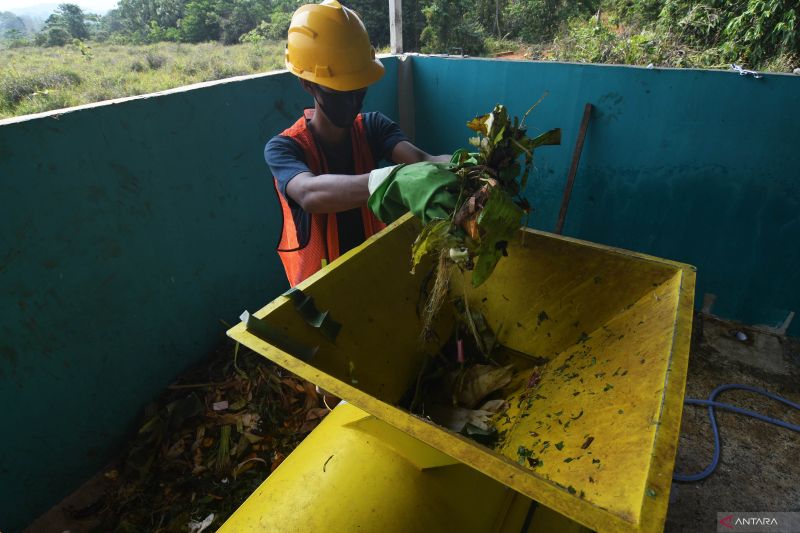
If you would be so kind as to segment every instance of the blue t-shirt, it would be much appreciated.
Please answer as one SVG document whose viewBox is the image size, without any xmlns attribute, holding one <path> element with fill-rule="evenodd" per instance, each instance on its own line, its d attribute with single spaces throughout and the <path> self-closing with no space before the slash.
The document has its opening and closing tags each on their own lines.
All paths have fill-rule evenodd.
<svg viewBox="0 0 800 533">
<path fill-rule="evenodd" d="M 302 172 L 312 172 L 307 165 L 302 147 L 295 141 L 288 137 L 277 135 L 266 144 L 264 152 L 265 159 L 278 184 L 278 188 L 290 207 L 298 233 L 298 241 L 301 247 L 308 243 L 310 236 L 310 214 L 306 212 L 286 194 L 286 188 L 290 180 Z M 381 113 L 377 112 L 362 113 L 367 141 L 376 165 L 382 160 L 391 161 L 391 152 L 398 143 L 407 139 L 397 124 Z M 359 208 L 337 213 L 340 255 L 364 241 L 365 237 L 363 222 Z M 355 173 L 355 169 L 350 136 L 339 146 L 319 146 L 323 153 L 328 164 L 328 173 L 351 175 Z"/>
</svg>

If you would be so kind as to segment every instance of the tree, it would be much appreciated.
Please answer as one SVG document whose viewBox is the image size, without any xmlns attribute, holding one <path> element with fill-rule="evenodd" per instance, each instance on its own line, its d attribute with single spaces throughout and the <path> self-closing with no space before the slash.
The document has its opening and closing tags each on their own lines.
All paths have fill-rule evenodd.
<svg viewBox="0 0 800 533">
<path fill-rule="evenodd" d="M 505 14 L 504 12 L 508 4 L 508 0 L 477 0 L 477 16 L 478 20 L 488 33 L 492 33 L 499 38 L 504 36 L 507 32 L 506 27 Z"/>
<path fill-rule="evenodd" d="M 103 16 L 100 21 L 100 31 L 103 31 L 109 34 L 112 33 L 118 33 L 126 30 L 125 22 L 119 9 L 112 9 Z"/>
<path fill-rule="evenodd" d="M 150 27 L 150 20 L 156 20 L 156 13 L 155 2 L 150 0 L 119 0 L 117 9 L 119 20 L 125 30 L 132 32 L 137 31 L 147 32 Z"/>
<path fill-rule="evenodd" d="M 240 42 L 258 43 L 267 40 L 282 40 L 286 39 L 291 20 L 291 14 L 280 11 L 276 11 L 270 15 L 266 21 L 261 21 L 255 28 L 239 37 Z"/>
<path fill-rule="evenodd" d="M 186 41 L 193 42 L 201 42 L 215 40 L 219 40 L 221 33 L 221 2 L 214 0 L 193 0 L 185 5 L 185 14 L 183 18 L 180 22 L 181 34 Z"/>
<path fill-rule="evenodd" d="M 347 7 L 352 9 L 359 15 L 367 30 L 372 44 L 377 47 L 387 46 L 390 40 L 389 21 L 389 14 L 388 1 L 354 0 L 346 1 Z M 407 7 L 404 2 L 404 9 Z"/>
<path fill-rule="evenodd" d="M 0 36 L 7 32 L 17 31 L 24 35 L 28 33 L 25 23 L 21 18 L 10 12 L 0 12 Z"/>
<path fill-rule="evenodd" d="M 731 55 L 755 63 L 780 54 L 800 55 L 800 4 L 795 0 L 748 0 L 744 8 L 733 16 L 725 26 L 723 33 Z"/>
<path fill-rule="evenodd" d="M 536 43 L 549 41 L 571 17 L 593 15 L 601 5 L 599 0 L 576 1 L 572 0 L 510 0 L 504 9 L 503 18 L 506 22 L 506 30 L 513 37 L 519 38 L 527 42 Z"/>
<path fill-rule="evenodd" d="M 222 21 L 222 39 L 225 44 L 232 44 L 238 42 L 241 36 L 257 27 L 263 21 L 270 19 L 270 13 L 268 7 L 263 1 L 257 0 L 235 0 L 231 9 L 224 17 Z"/>
<path fill-rule="evenodd" d="M 85 21 L 86 17 L 82 10 L 78 5 L 65 3 L 59 5 L 55 12 L 45 21 L 45 28 L 49 33 L 49 29 L 62 28 L 73 38 L 86 39 L 90 36 Z"/>
<path fill-rule="evenodd" d="M 783 54 L 791 56 L 800 54 L 800 4 L 795 0 L 735 0 L 727 2 L 716 0 L 665 0 L 657 22 L 662 29 L 677 37 L 680 41 L 704 49 L 715 48 L 722 51 L 722 55 L 732 61 L 745 61 L 753 65 Z"/>
<path fill-rule="evenodd" d="M 58 26 L 54 26 L 44 31 L 46 38 L 46 46 L 55 46 L 59 47 L 65 45 L 72 40 L 69 32 L 65 28 Z"/>
<path fill-rule="evenodd" d="M 133 33 L 138 32 L 142 34 L 148 34 L 154 21 L 159 28 L 176 28 L 180 19 L 184 16 L 187 0 L 119 0 L 115 16 L 121 23 L 125 31 Z"/>
<path fill-rule="evenodd" d="M 475 12 L 475 3 L 471 0 L 457 0 L 453 1 L 441 0 L 432 0 L 422 11 L 425 17 L 426 25 L 420 36 L 420 40 L 423 46 L 422 51 L 428 53 L 447 53 L 456 48 L 467 54 L 480 54 L 484 49 L 485 30 L 476 19 Z"/>
<path fill-rule="evenodd" d="M 425 17 L 422 11 L 423 4 L 424 6 L 427 0 L 403 0 L 403 11 L 402 15 L 403 21 L 403 44 L 404 50 L 409 52 L 421 50 L 420 35 L 425 25 Z"/>
<path fill-rule="evenodd" d="M 177 27 L 177 23 L 184 15 L 186 0 L 155 0 L 155 19 L 158 25 L 163 28 L 168 28 Z"/>
</svg>

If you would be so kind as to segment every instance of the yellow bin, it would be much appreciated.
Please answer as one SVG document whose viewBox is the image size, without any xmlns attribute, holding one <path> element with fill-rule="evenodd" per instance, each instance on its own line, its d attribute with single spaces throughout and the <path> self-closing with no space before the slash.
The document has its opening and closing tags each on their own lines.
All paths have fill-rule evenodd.
<svg viewBox="0 0 800 533">
<path fill-rule="evenodd" d="M 483 312 L 502 346 L 547 360 L 534 396 L 528 389 L 530 370 L 522 369 L 504 394 L 511 406 L 506 420 L 497 428 L 506 433 L 501 445 L 494 450 L 407 412 L 396 404 L 415 382 L 425 355 L 441 348 L 434 343 L 420 346 L 417 306 L 426 268 L 418 268 L 416 276 L 409 273 L 410 247 L 419 230 L 417 221 L 407 216 L 297 286 L 343 327 L 333 342 L 298 313 L 292 298 L 281 296 L 228 332 L 230 336 L 283 367 L 337 395 L 381 422 L 557 513 L 596 531 L 661 531 L 664 525 L 680 424 L 691 331 L 695 269 L 689 265 L 528 229 L 522 230 L 488 282 L 477 289 L 466 288 L 470 306 Z M 445 314 L 441 318 L 442 343 L 453 319 Z M 310 490 L 302 479 L 297 479 L 298 491 Z"/>
</svg>

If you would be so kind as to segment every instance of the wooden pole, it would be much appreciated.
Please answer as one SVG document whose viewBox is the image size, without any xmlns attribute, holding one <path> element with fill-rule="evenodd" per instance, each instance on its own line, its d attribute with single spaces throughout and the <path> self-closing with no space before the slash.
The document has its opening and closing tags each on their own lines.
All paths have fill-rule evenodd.
<svg viewBox="0 0 800 533">
<path fill-rule="evenodd" d="M 589 102 L 585 106 L 584 112 L 575 147 L 564 193 L 557 223 L 554 233 L 562 234 L 568 206 L 570 202 L 573 186 L 579 163 L 586 133 L 593 107 Z"/>
<path fill-rule="evenodd" d="M 392 54 L 402 54 L 404 50 L 403 45 L 402 11 L 402 0 L 389 0 L 390 44 Z"/>
</svg>

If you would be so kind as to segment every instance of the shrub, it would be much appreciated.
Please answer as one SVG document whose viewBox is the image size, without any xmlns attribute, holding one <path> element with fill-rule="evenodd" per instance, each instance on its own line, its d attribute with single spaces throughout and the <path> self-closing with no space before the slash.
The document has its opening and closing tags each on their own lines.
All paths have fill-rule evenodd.
<svg viewBox="0 0 800 533">
<path fill-rule="evenodd" d="M 795 0 L 747 0 L 746 5 L 727 22 L 723 31 L 725 39 L 725 49 L 730 51 L 733 56 L 753 63 L 757 63 L 773 57 L 800 53 L 800 4 Z"/>
<path fill-rule="evenodd" d="M 503 12 L 503 19 L 506 23 L 506 30 L 514 37 L 520 38 L 526 42 L 539 43 L 552 39 L 571 18 L 593 14 L 597 9 L 599 2 L 595 0 L 574 1 L 566 0 L 511 0 L 506 6 Z"/>
<path fill-rule="evenodd" d="M 145 59 L 150 69 L 155 70 L 162 68 L 166 64 L 167 58 L 163 55 L 159 54 L 154 50 L 148 50 L 145 54 Z"/>
<path fill-rule="evenodd" d="M 456 48 L 461 49 L 463 53 L 476 55 L 482 53 L 485 48 L 485 32 L 483 28 L 470 14 L 474 12 L 474 6 L 470 0 L 459 0 L 454 2 L 441 0 L 433 0 L 430 5 L 423 8 L 426 24 L 421 34 L 422 51 L 426 53 L 447 53 Z"/>
<path fill-rule="evenodd" d="M 649 25 L 657 20 L 664 4 L 664 0 L 606 0 L 605 7 L 610 8 L 620 20 L 638 27 L 644 27 Z"/>
<path fill-rule="evenodd" d="M 82 81 L 81 77 L 76 73 L 71 71 L 62 71 L 49 73 L 22 75 L 12 75 L 5 77 L 0 80 L 0 97 L 11 107 L 15 106 L 23 100 L 43 91 L 49 91 L 55 89 L 72 87 L 80 84 Z"/>
<path fill-rule="evenodd" d="M 141 38 L 149 43 L 166 42 L 176 42 L 180 41 L 181 35 L 180 30 L 176 27 L 168 27 L 164 28 L 159 26 L 156 21 L 151 20 L 147 34 Z"/>
<path fill-rule="evenodd" d="M 72 38 L 69 32 L 65 29 L 61 27 L 52 27 L 46 31 L 46 46 L 54 46 L 58 47 L 63 46 L 72 41 Z"/>
<path fill-rule="evenodd" d="M 6 41 L 5 45 L 10 49 L 23 48 L 31 45 L 32 43 L 28 38 L 24 37 L 20 38 L 16 38 L 11 40 Z"/>
<path fill-rule="evenodd" d="M 291 20 L 291 14 L 278 11 L 272 14 L 269 21 L 262 21 L 255 28 L 239 37 L 239 41 L 243 43 L 256 43 L 268 40 L 285 40 Z"/>
<path fill-rule="evenodd" d="M 45 90 L 32 97 L 24 100 L 16 109 L 17 114 L 26 114 L 37 113 L 70 107 L 78 104 L 73 95 L 66 91 L 56 90 Z"/>
<path fill-rule="evenodd" d="M 569 22 L 566 35 L 556 38 L 555 43 L 557 50 L 556 56 L 558 60 L 569 61 L 599 63 L 611 61 L 617 42 L 617 37 L 610 25 L 594 17 L 589 21 L 584 21 L 580 19 L 573 19 Z"/>
<path fill-rule="evenodd" d="M 123 46 L 129 44 L 131 41 L 130 35 L 126 33 L 120 32 L 115 32 L 110 34 L 107 42 L 114 45 Z"/>
</svg>

